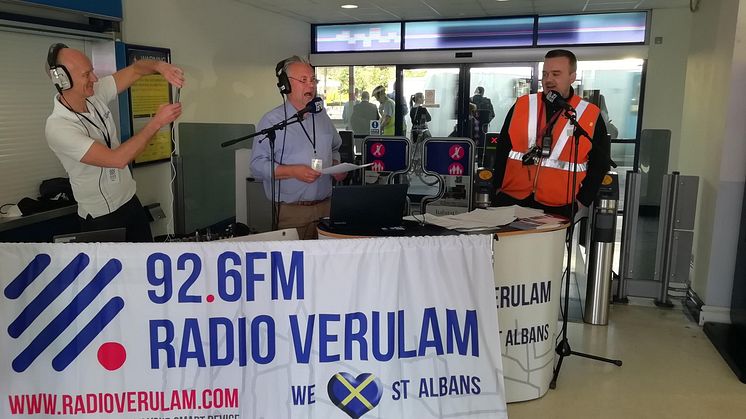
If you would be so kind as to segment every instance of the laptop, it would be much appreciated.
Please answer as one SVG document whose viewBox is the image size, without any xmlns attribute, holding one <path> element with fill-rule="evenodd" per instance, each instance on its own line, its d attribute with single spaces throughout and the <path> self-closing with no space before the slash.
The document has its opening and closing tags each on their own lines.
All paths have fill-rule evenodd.
<svg viewBox="0 0 746 419">
<path fill-rule="evenodd" d="M 102 242 L 126 242 L 126 228 L 115 228 L 113 229 L 108 229 L 74 233 L 57 235 L 53 236 L 53 243 L 79 243 Z"/>
<path fill-rule="evenodd" d="M 358 226 L 372 228 L 394 227 L 401 226 L 406 203 L 408 184 L 399 184 L 381 185 L 362 185 L 334 186 L 332 193 L 329 225 L 336 227 L 345 227 Z"/>
</svg>

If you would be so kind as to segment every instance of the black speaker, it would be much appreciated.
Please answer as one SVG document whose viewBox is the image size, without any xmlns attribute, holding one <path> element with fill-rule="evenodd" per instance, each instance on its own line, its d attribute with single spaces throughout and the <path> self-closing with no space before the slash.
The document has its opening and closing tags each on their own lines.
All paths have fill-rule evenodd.
<svg viewBox="0 0 746 419">
<path fill-rule="evenodd" d="M 69 72 L 64 65 L 58 64 L 57 61 L 60 49 L 67 48 L 67 45 L 60 43 L 55 43 L 50 46 L 47 58 L 47 63 L 50 76 L 55 86 L 59 92 L 72 88 L 73 84 L 72 79 Z"/>
<path fill-rule="evenodd" d="M 276 66 L 276 75 L 278 79 L 277 87 L 278 87 L 281 94 L 289 94 L 291 91 L 291 85 L 288 77 L 285 71 L 286 60 L 281 60 Z"/>
</svg>

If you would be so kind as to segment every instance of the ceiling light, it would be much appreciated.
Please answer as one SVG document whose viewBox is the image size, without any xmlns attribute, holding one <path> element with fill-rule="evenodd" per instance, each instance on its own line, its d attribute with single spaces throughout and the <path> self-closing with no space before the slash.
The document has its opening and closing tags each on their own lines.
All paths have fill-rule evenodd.
<svg viewBox="0 0 746 419">
<path fill-rule="evenodd" d="M 340 7 L 346 9 L 354 9 L 358 8 L 358 6 L 354 4 L 345 4 L 340 6 Z"/>
<path fill-rule="evenodd" d="M 498 2 L 506 2 L 510 0 L 508 0 L 495 0 Z"/>
</svg>

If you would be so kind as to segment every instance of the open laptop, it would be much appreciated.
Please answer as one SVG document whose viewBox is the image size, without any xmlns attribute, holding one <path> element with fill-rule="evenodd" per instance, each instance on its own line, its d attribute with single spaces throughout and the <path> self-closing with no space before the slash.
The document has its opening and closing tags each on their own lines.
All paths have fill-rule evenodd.
<svg viewBox="0 0 746 419">
<path fill-rule="evenodd" d="M 332 193 L 329 225 L 336 227 L 358 227 L 372 228 L 395 227 L 401 225 L 406 203 L 407 184 L 377 185 L 361 185 L 335 186 Z"/>
<path fill-rule="evenodd" d="M 79 243 L 102 242 L 126 242 L 126 228 L 115 228 L 111 229 L 99 230 L 57 235 L 53 236 L 53 243 Z"/>
</svg>

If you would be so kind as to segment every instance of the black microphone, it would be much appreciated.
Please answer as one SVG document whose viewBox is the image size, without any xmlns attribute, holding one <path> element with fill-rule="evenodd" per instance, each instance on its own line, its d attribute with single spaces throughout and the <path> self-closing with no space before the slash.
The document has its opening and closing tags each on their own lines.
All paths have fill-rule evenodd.
<svg viewBox="0 0 746 419">
<path fill-rule="evenodd" d="M 323 108 L 323 101 L 320 97 L 316 97 L 308 102 L 303 109 L 299 110 L 295 115 L 300 118 L 307 113 L 313 113 L 313 114 L 321 112 Z"/>
<path fill-rule="evenodd" d="M 549 92 L 544 92 L 544 96 L 547 101 L 551 104 L 561 109 L 568 111 L 574 111 L 574 108 L 564 99 L 560 93 L 554 90 L 547 91 Z"/>
</svg>

